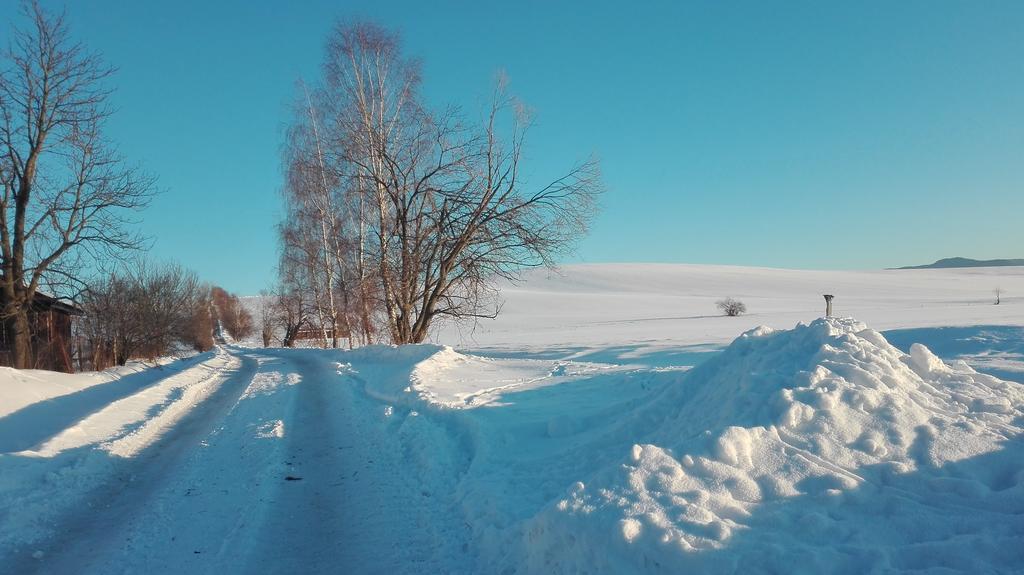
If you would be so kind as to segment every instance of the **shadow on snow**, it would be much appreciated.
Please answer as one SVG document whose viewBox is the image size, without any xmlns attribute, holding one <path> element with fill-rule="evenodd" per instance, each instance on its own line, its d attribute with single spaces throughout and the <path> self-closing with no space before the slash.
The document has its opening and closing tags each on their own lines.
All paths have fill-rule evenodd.
<svg viewBox="0 0 1024 575">
<path fill-rule="evenodd" d="M 17 484 L 0 486 L 0 498 L 6 502 L 18 501 L 17 508 L 8 509 L 4 520 L 18 528 L 44 531 L 42 539 L 29 546 L 5 542 L 0 561 L 17 573 L 86 572 L 102 559 L 105 546 L 123 543 L 112 534 L 131 525 L 130 519 L 137 511 L 137 502 L 154 494 L 203 440 L 215 429 L 216 422 L 233 408 L 242 397 L 258 363 L 252 356 L 240 355 L 241 365 L 196 408 L 188 412 L 168 430 L 132 457 L 123 457 L 99 448 L 95 443 L 62 451 L 50 457 L 0 453 L 0 472 L 20 478 Z M 130 383 L 88 397 L 94 411 L 209 358 L 209 353 L 177 362 L 170 373 L 166 370 L 155 376 L 149 370 L 125 377 Z M 62 419 L 51 420 L 73 422 L 89 414 L 60 407 Z M 194 558 L 199 568 L 202 556 L 183 552 L 183 557 Z M 95 533 L 106 533 L 108 537 L 96 538 Z M 39 558 L 29 554 L 39 549 Z M 50 489 L 38 489 L 39 485 L 49 485 Z M 274 398 L 267 396 L 264 401 L 273 402 Z M 22 414 L 27 408 L 11 415 Z"/>
<path fill-rule="evenodd" d="M 921 343 L 946 362 L 962 359 L 978 371 L 1006 380 L 1024 383 L 1024 327 L 1016 326 L 1000 326 L 982 325 L 980 326 L 918 328 L 893 330 L 882 332 L 884 337 L 894 346 L 907 354 L 912 343 Z"/>
<path fill-rule="evenodd" d="M 165 379 L 213 357 L 212 351 L 187 358 L 181 359 L 167 366 L 148 369 L 121 377 L 105 383 L 100 383 L 75 392 L 36 402 L 0 418 L 0 453 L 11 453 L 34 448 L 92 414 L 114 402 L 132 395 Z"/>
<path fill-rule="evenodd" d="M 523 351 L 489 348 L 466 348 L 465 353 L 498 359 L 527 359 L 602 363 L 616 365 L 632 365 L 655 368 L 672 367 L 693 367 L 715 356 L 724 349 L 725 345 L 709 344 L 701 344 L 681 346 L 664 344 L 659 342 L 640 342 L 636 344 L 603 347 L 599 346 L 569 346 Z"/>
</svg>

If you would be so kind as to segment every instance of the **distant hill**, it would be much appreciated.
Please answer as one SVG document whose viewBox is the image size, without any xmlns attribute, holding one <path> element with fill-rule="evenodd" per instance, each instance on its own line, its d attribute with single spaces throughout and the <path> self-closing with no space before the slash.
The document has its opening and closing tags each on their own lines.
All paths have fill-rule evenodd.
<svg viewBox="0 0 1024 575">
<path fill-rule="evenodd" d="M 1024 259 L 1007 259 L 977 260 L 959 257 L 941 259 L 931 264 L 925 265 L 900 267 L 895 269 L 932 269 L 955 268 L 986 267 L 1019 266 L 1024 266 Z"/>
</svg>

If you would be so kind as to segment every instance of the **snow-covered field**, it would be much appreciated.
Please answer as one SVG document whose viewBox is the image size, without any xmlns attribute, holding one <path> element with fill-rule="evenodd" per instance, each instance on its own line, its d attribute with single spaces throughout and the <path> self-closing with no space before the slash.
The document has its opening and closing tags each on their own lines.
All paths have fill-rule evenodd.
<svg viewBox="0 0 1024 575">
<path fill-rule="evenodd" d="M 505 288 L 506 304 L 499 319 L 472 328 L 447 326 L 436 335 L 437 344 L 342 351 L 258 349 L 234 346 L 158 368 L 71 376 L 4 370 L 0 374 L 0 573 L 252 573 L 338 572 L 438 573 L 680 573 L 1011 573 L 1024 571 L 1024 284 L 1024 268 L 850 272 L 793 271 L 715 266 L 608 264 L 532 272 L 525 283 Z M 735 318 L 721 317 L 713 302 L 728 295 L 746 302 L 750 314 Z M 835 294 L 835 314 L 857 318 L 821 320 L 824 293 Z M 992 305 L 996 287 L 1004 292 L 1000 306 Z"/>
<path fill-rule="evenodd" d="M 504 287 L 505 304 L 498 319 L 473 326 L 445 326 L 438 335 L 438 342 L 475 350 L 533 352 L 541 355 L 616 361 L 642 357 L 645 361 L 690 364 L 685 351 L 702 352 L 708 344 L 721 348 L 744 331 L 760 325 L 787 328 L 825 315 L 823 294 L 834 294 L 834 315 L 855 317 L 877 330 L 958 326 L 1022 326 L 1024 320 L 1024 267 L 946 269 L 937 270 L 818 271 L 675 264 L 596 264 L 567 266 L 557 271 L 535 270 L 524 283 Z M 749 313 L 739 317 L 723 317 L 714 302 L 731 296 L 745 303 Z M 994 306 L 996 288 L 1002 290 L 1003 305 Z"/>
</svg>

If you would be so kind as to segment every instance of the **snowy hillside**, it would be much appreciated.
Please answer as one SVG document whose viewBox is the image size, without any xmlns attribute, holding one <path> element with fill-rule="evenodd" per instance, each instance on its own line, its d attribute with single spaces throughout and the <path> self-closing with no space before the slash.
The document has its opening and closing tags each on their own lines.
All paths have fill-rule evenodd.
<svg viewBox="0 0 1024 575">
<path fill-rule="evenodd" d="M 447 326 L 435 336 L 437 342 L 470 348 L 487 347 L 539 348 L 574 346 L 600 347 L 621 344 L 680 345 L 729 342 L 742 331 L 761 325 L 786 327 L 824 315 L 823 294 L 833 294 L 836 315 L 854 316 L 879 330 L 941 326 L 1024 324 L 1024 267 L 923 270 L 825 271 L 677 264 L 585 264 L 565 266 L 556 271 L 541 269 L 529 271 L 521 283 L 505 286 L 501 293 L 505 303 L 497 320 L 482 320 L 474 327 Z M 714 302 L 730 296 L 746 303 L 749 313 L 737 318 L 723 317 Z M 997 287 L 1003 291 L 1001 306 L 993 306 Z"/>
</svg>

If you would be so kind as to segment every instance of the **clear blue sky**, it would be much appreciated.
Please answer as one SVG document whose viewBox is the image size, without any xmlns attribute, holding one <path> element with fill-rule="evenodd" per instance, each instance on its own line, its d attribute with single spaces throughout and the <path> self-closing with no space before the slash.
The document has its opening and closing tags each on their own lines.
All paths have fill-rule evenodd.
<svg viewBox="0 0 1024 575">
<path fill-rule="evenodd" d="M 716 263 L 807 268 L 872 268 L 925 263 L 945 256 L 1024 258 L 1024 2 L 575 2 L 437 2 L 226 0 L 132 1 L 82 0 L 67 3 L 72 32 L 118 68 L 116 106 L 109 133 L 125 154 L 158 176 L 163 193 L 144 215 L 146 231 L 155 238 L 153 257 L 177 260 L 233 292 L 252 293 L 273 284 L 281 178 L 278 149 L 296 79 L 317 77 L 325 37 L 335 19 L 367 18 L 402 32 L 407 54 L 423 59 L 426 96 L 436 104 L 454 103 L 476 115 L 498 69 L 507 71 L 513 91 L 535 109 L 537 121 L 528 150 L 531 179 L 538 183 L 592 153 L 601 158 L 608 188 L 600 217 L 572 260 Z M 4 37 L 18 10 L 14 0 L 0 2 Z M 65 2 L 45 0 L 43 5 L 60 9 Z"/>
</svg>

